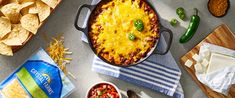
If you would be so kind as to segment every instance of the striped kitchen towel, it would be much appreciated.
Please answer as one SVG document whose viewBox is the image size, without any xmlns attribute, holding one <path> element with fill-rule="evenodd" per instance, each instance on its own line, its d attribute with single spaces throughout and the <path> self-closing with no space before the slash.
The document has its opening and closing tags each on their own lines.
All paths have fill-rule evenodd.
<svg viewBox="0 0 235 98">
<path fill-rule="evenodd" d="M 165 55 L 154 55 L 149 58 L 145 61 L 135 66 L 127 67 L 126 68 L 113 66 L 106 63 L 102 61 L 102 60 L 95 56 L 93 61 L 92 70 L 96 72 L 114 77 L 128 82 L 133 84 L 151 89 L 155 91 L 160 92 L 169 96 L 173 96 L 175 98 L 184 98 L 184 95 L 183 90 L 179 81 L 181 76 L 181 72 L 171 53 L 170 52 Z M 166 46 L 165 38 L 162 35 L 161 38 L 159 42 L 158 50 L 164 50 Z M 87 42 L 86 36 L 84 34 L 81 39 L 85 42 Z M 91 4 L 95 4 L 100 1 L 98 0 L 93 0 Z M 88 16 L 88 14 L 85 21 L 86 23 Z M 85 26 L 86 24 L 87 23 L 82 24 Z"/>
<path fill-rule="evenodd" d="M 118 67 L 110 65 L 104 62 L 96 56 L 95 55 L 92 67 L 92 70 L 96 72 L 114 77 L 143 87 L 149 88 L 156 91 L 163 93 L 170 96 L 174 96 L 176 98 L 183 98 L 183 93 L 182 88 L 179 81 L 181 76 L 181 72 L 170 53 L 170 51 L 167 55 L 163 56 L 158 55 L 152 56 L 150 58 L 138 65 L 124 68 L 122 67 Z M 168 66 L 164 64 L 169 63 Z"/>
</svg>

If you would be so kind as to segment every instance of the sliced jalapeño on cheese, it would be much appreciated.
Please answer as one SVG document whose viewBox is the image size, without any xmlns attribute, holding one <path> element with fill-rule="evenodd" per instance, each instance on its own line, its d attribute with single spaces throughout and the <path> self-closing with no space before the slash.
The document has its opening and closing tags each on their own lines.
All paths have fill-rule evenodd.
<svg viewBox="0 0 235 98">
<path fill-rule="evenodd" d="M 144 24 L 142 20 L 140 19 L 138 19 L 134 21 L 134 25 L 138 31 L 142 32 L 144 29 Z"/>
<path fill-rule="evenodd" d="M 133 33 L 130 33 L 128 37 L 130 39 L 128 40 L 134 41 L 136 37 L 135 36 Z"/>
</svg>

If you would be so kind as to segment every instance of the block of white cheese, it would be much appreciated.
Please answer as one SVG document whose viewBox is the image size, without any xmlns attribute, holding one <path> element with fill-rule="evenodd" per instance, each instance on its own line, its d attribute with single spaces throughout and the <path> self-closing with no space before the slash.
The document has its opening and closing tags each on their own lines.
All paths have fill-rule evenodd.
<svg viewBox="0 0 235 98">
<path fill-rule="evenodd" d="M 185 67 L 186 65 L 189 69 L 193 64 L 193 62 L 192 61 L 188 59 L 185 63 Z"/>
<path fill-rule="evenodd" d="M 204 71 L 202 65 L 199 63 L 195 64 L 194 66 L 196 73 L 204 73 Z"/>
<path fill-rule="evenodd" d="M 197 54 L 195 54 L 195 56 L 194 54 L 192 58 L 197 62 L 201 62 L 202 58 L 202 57 Z"/>
<path fill-rule="evenodd" d="M 211 57 L 207 71 L 207 73 L 209 73 L 217 70 L 222 69 L 226 67 L 228 67 L 235 66 L 235 57 L 225 55 L 214 53 L 213 54 L 212 52 Z"/>
<path fill-rule="evenodd" d="M 202 57 L 207 58 L 210 56 L 210 50 L 208 49 L 202 49 L 200 52 Z"/>
<path fill-rule="evenodd" d="M 203 67 L 206 68 L 208 67 L 209 61 L 207 59 L 203 59 L 201 64 L 202 64 Z"/>
</svg>

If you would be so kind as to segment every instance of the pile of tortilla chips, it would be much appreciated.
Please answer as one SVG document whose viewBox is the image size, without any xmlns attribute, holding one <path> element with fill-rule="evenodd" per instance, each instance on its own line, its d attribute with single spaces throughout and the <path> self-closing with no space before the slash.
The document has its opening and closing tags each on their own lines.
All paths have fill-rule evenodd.
<svg viewBox="0 0 235 98">
<path fill-rule="evenodd" d="M 50 14 L 52 10 L 56 7 L 59 2 L 59 0 L 0 0 L 0 54 L 8 56 L 13 56 L 12 46 L 13 47 L 18 46 L 22 46 L 31 34 L 36 34 L 38 29 L 40 26 Z"/>
</svg>

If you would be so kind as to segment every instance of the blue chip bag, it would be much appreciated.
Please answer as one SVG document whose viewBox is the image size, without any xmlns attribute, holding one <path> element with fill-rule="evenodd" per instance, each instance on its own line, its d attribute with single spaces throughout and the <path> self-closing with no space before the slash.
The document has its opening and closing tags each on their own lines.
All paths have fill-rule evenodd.
<svg viewBox="0 0 235 98">
<path fill-rule="evenodd" d="M 0 84 L 0 98 L 63 98 L 67 96 L 72 93 L 73 89 L 75 88 L 73 84 L 71 82 L 65 75 L 56 65 L 54 62 L 46 52 L 41 48 L 38 51 L 21 66 L 15 71 L 6 79 Z"/>
</svg>

